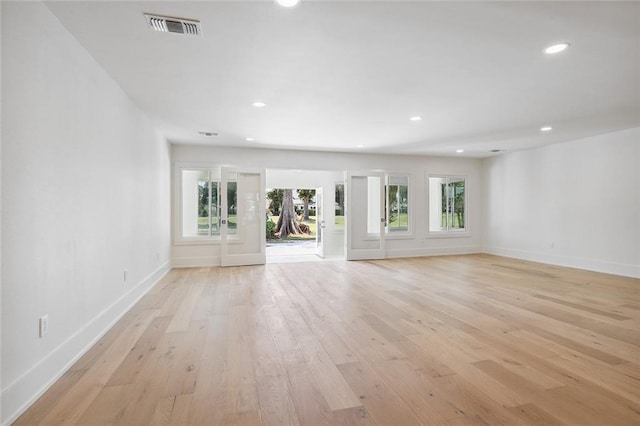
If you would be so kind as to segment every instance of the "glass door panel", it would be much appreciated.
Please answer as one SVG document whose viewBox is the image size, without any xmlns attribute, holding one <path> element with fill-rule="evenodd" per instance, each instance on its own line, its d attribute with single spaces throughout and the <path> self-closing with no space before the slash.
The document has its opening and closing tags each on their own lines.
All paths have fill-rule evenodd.
<svg viewBox="0 0 640 426">
<path fill-rule="evenodd" d="M 230 266 L 260 264 L 265 264 L 265 225 L 265 177 L 264 170 L 241 170 L 222 168 L 222 192 L 221 202 L 222 206 L 221 235 L 221 266 Z"/>
<path fill-rule="evenodd" d="M 324 214 L 323 209 L 323 193 L 322 188 L 317 188 L 315 198 L 316 196 L 316 255 L 322 258 L 324 257 L 324 232 L 326 227 L 325 222 L 323 218 Z"/>
<path fill-rule="evenodd" d="M 369 172 L 361 173 L 355 173 L 349 172 L 347 178 L 346 192 L 347 216 L 347 260 L 376 259 L 384 258 L 385 254 L 384 240 L 385 214 L 384 175 L 380 173 Z"/>
</svg>

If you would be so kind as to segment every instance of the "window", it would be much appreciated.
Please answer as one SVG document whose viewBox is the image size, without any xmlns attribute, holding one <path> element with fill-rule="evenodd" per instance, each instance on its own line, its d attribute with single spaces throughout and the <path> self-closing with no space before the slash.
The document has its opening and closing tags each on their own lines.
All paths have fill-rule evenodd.
<svg viewBox="0 0 640 426">
<path fill-rule="evenodd" d="M 344 206 L 345 192 L 345 187 L 344 183 L 337 183 L 335 186 L 335 219 L 334 223 L 336 229 L 340 230 L 344 229 L 344 213 L 345 211 Z"/>
<path fill-rule="evenodd" d="M 214 171 L 210 170 L 206 170 L 182 169 L 181 176 L 182 212 L 181 210 L 182 229 L 181 236 L 188 239 L 195 238 L 208 238 L 220 235 L 220 196 L 219 192 L 220 186 L 220 181 L 219 176 L 215 176 Z"/>
<path fill-rule="evenodd" d="M 391 233 L 401 231 L 405 232 L 409 230 L 409 218 L 408 199 L 409 177 L 405 175 L 389 175 L 387 178 L 385 205 L 386 215 L 386 221 L 387 233 Z"/>
<path fill-rule="evenodd" d="M 230 172 L 226 174 L 227 190 L 227 234 L 230 236 L 236 236 L 238 228 L 237 207 L 238 201 L 237 197 L 238 181 L 238 173 L 234 172 Z"/>
<path fill-rule="evenodd" d="M 429 176 L 429 232 L 456 232 L 467 230 L 466 217 L 466 178 L 457 176 Z"/>
</svg>

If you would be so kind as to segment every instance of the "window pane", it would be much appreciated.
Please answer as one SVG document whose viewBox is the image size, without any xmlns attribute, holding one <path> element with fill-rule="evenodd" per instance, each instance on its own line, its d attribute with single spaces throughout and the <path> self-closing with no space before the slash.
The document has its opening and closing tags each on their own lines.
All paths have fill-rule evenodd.
<svg viewBox="0 0 640 426">
<path fill-rule="evenodd" d="M 447 215 L 446 178 L 440 177 L 429 177 L 429 228 L 430 232 L 447 231 Z"/>
<path fill-rule="evenodd" d="M 429 228 L 430 232 L 455 231 L 463 230 L 466 228 L 465 207 L 465 177 L 429 177 Z"/>
<path fill-rule="evenodd" d="M 238 221 L 237 220 L 237 173 L 227 173 L 227 220 L 228 224 L 227 229 L 227 233 L 230 235 L 235 235 L 237 232 Z"/>
<path fill-rule="evenodd" d="M 451 218 L 450 225 L 450 229 L 461 230 L 465 229 L 465 178 L 458 178 L 452 177 L 449 178 L 450 194 L 450 211 Z"/>
<path fill-rule="evenodd" d="M 408 229 L 409 225 L 408 198 L 408 185 L 400 185 L 398 191 L 399 220 L 398 224 L 400 229 Z"/>
<path fill-rule="evenodd" d="M 407 231 L 409 222 L 408 213 L 408 176 L 389 175 L 387 181 L 387 199 L 385 200 L 387 204 L 387 228 L 389 232 L 398 231 Z"/>
<path fill-rule="evenodd" d="M 209 175 L 208 171 L 189 170 L 182 170 L 182 234 L 184 237 L 209 236 Z"/>
<path fill-rule="evenodd" d="M 220 235 L 220 196 L 219 192 L 220 186 L 220 182 L 212 180 L 210 183 L 211 187 L 211 226 L 211 235 Z"/>
<path fill-rule="evenodd" d="M 376 176 L 367 176 L 367 233 L 372 236 L 379 236 L 381 229 L 381 212 L 380 210 L 381 204 L 384 198 L 380 192 L 382 183 L 380 177 Z"/>
<path fill-rule="evenodd" d="M 335 229 L 344 229 L 344 184 L 335 184 Z"/>
</svg>

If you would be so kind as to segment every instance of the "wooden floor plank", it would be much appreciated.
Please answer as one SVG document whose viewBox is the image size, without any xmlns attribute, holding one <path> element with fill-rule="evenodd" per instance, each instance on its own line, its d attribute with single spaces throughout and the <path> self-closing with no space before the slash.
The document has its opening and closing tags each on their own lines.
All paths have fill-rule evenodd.
<svg viewBox="0 0 640 426">
<path fill-rule="evenodd" d="M 420 421 L 412 412 L 397 394 L 387 386 L 386 382 L 373 370 L 364 363 L 348 363 L 339 366 L 341 372 L 347 381 L 358 394 L 362 405 L 363 405 L 378 424 L 387 424 L 416 425 L 420 424 Z"/>
<path fill-rule="evenodd" d="M 486 255 L 467 255 L 351 262 L 334 261 L 223 268 L 214 267 L 173 269 L 13 424 L 18 425 L 101 424 L 136 425 L 373 425 L 377 424 L 492 425 L 640 425 L 640 280 Z"/>
<path fill-rule="evenodd" d="M 23 415 L 12 424 L 15 426 L 27 426 L 33 424 L 39 424 L 55 405 L 59 404 L 61 397 L 67 393 L 81 377 L 85 374 L 86 370 L 70 369 L 40 398 L 29 408 L 28 416 Z"/>
<path fill-rule="evenodd" d="M 70 390 L 61 397 L 58 403 L 54 405 L 48 414 L 41 423 L 48 424 L 75 423 L 104 388 L 109 379 L 154 318 L 160 313 L 157 309 L 148 311 L 143 311 L 132 320 L 129 325 L 98 358 L 95 362 Z"/>
<path fill-rule="evenodd" d="M 297 339 L 306 362 L 310 371 L 318 385 L 320 391 L 331 409 L 332 410 L 355 407 L 362 405 L 360 401 L 349 386 L 332 360 L 318 341 L 312 336 L 299 336 Z"/>
</svg>

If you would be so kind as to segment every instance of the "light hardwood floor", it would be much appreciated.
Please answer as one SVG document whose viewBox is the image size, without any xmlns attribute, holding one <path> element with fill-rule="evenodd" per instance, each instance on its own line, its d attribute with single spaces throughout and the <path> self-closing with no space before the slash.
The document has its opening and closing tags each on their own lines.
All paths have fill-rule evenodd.
<svg viewBox="0 0 640 426">
<path fill-rule="evenodd" d="M 246 267 L 174 269 L 14 424 L 19 425 L 45 424 L 200 425 L 237 424 L 298 425 L 386 424 L 591 425 L 640 425 L 640 280 L 550 266 L 485 255 L 474 255 L 369 261 L 296 263 Z"/>
</svg>

